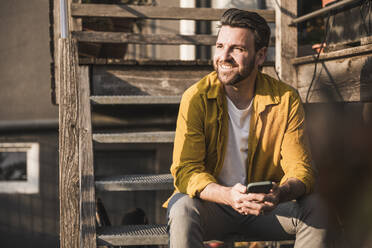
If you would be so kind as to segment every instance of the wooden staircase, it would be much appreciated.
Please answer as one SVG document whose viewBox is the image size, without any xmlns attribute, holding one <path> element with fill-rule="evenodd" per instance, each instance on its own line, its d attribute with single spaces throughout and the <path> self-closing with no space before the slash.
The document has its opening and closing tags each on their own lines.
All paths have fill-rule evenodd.
<svg viewBox="0 0 372 248">
<path fill-rule="evenodd" d="M 54 60 L 62 62 L 56 64 L 56 98 L 60 111 L 60 219 L 61 247 L 129 246 L 134 245 L 167 245 L 168 239 L 166 231 L 165 220 L 159 224 L 116 226 L 96 226 L 96 193 L 111 194 L 118 191 L 171 191 L 173 187 L 173 180 L 170 174 L 136 174 L 99 177 L 94 174 L 94 162 L 97 149 L 109 149 L 115 146 L 136 147 L 148 144 L 155 146 L 162 144 L 172 145 L 178 105 L 183 91 L 196 82 L 213 69 L 211 61 L 193 60 L 195 61 L 155 60 L 144 59 L 132 60 L 113 58 L 84 57 L 78 52 L 81 43 L 96 44 L 113 43 L 154 44 L 178 45 L 185 44 L 214 45 L 216 37 L 212 35 L 142 34 L 84 30 L 82 19 L 97 18 L 118 18 L 174 20 L 207 20 L 214 21 L 219 19 L 224 10 L 220 9 L 202 8 L 186 9 L 173 7 L 133 6 L 113 4 L 85 4 L 68 0 L 68 13 L 70 29 L 70 38 L 60 40 Z M 270 22 L 275 22 L 275 11 L 267 10 L 256 10 Z M 255 240 L 248 237 L 233 236 L 225 242 Z M 267 62 L 263 70 L 272 68 L 274 62 Z M 120 116 L 122 108 L 131 114 L 125 116 Z M 143 116 L 141 109 L 145 109 L 149 116 Z M 157 113 L 162 113 L 160 117 L 153 116 Z M 161 155 L 170 157 L 171 153 Z M 115 114 L 106 116 L 106 112 Z M 160 201 L 156 208 L 161 208 Z"/>
</svg>

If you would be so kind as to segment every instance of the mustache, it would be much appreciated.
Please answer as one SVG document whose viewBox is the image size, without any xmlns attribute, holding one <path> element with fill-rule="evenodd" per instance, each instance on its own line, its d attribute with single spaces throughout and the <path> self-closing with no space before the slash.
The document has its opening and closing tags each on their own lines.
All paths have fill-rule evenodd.
<svg viewBox="0 0 372 248">
<path fill-rule="evenodd" d="M 221 61 L 219 59 L 218 64 L 227 64 L 233 66 L 237 66 L 237 64 L 235 60 L 233 59 L 230 59 Z"/>
</svg>

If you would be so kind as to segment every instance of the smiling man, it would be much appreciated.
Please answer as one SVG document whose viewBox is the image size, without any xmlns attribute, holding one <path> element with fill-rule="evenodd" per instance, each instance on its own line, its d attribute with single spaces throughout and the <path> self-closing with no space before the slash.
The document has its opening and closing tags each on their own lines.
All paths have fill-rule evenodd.
<svg viewBox="0 0 372 248">
<path fill-rule="evenodd" d="M 325 247 L 325 226 L 319 201 L 311 194 L 314 184 L 314 173 L 304 131 L 304 112 L 299 96 L 293 88 L 258 71 L 265 61 L 270 34 L 270 29 L 264 19 L 256 13 L 235 9 L 229 9 L 223 14 L 217 40 L 214 61 L 214 71 L 189 88 L 182 97 L 178 116 L 171 171 L 174 178 L 175 192 L 167 203 L 168 207 L 168 226 L 170 238 L 170 247 L 203 247 L 204 240 L 222 239 L 231 234 L 243 234 L 255 239 L 272 240 L 279 240 L 296 238 L 296 247 Z M 247 193 L 246 186 L 250 182 L 273 181 L 273 188 L 268 193 Z"/>
</svg>

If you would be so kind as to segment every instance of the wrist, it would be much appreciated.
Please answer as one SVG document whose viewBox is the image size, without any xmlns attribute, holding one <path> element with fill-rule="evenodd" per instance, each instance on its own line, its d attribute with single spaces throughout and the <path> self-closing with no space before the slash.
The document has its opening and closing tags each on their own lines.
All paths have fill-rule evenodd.
<svg viewBox="0 0 372 248">
<path fill-rule="evenodd" d="M 216 183 L 209 183 L 204 189 L 201 193 L 200 192 L 199 198 L 203 200 L 229 205 L 231 201 L 231 195 L 230 190 L 231 188 L 220 185 Z"/>
<path fill-rule="evenodd" d="M 282 203 L 288 201 L 289 196 L 290 192 L 290 190 L 289 185 L 285 184 L 278 187 L 278 195 L 279 203 Z"/>
<path fill-rule="evenodd" d="M 233 191 L 232 187 L 223 187 L 221 191 L 223 192 L 223 204 L 232 206 L 233 202 L 233 194 L 232 190 Z"/>
</svg>

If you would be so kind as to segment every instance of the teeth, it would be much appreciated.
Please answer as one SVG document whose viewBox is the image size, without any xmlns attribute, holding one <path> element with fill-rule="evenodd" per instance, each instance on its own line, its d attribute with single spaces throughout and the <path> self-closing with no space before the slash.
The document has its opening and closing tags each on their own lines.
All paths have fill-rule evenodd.
<svg viewBox="0 0 372 248">
<path fill-rule="evenodd" d="M 223 69 L 231 69 L 232 67 L 233 66 L 229 65 L 220 64 L 220 67 Z"/>
</svg>

